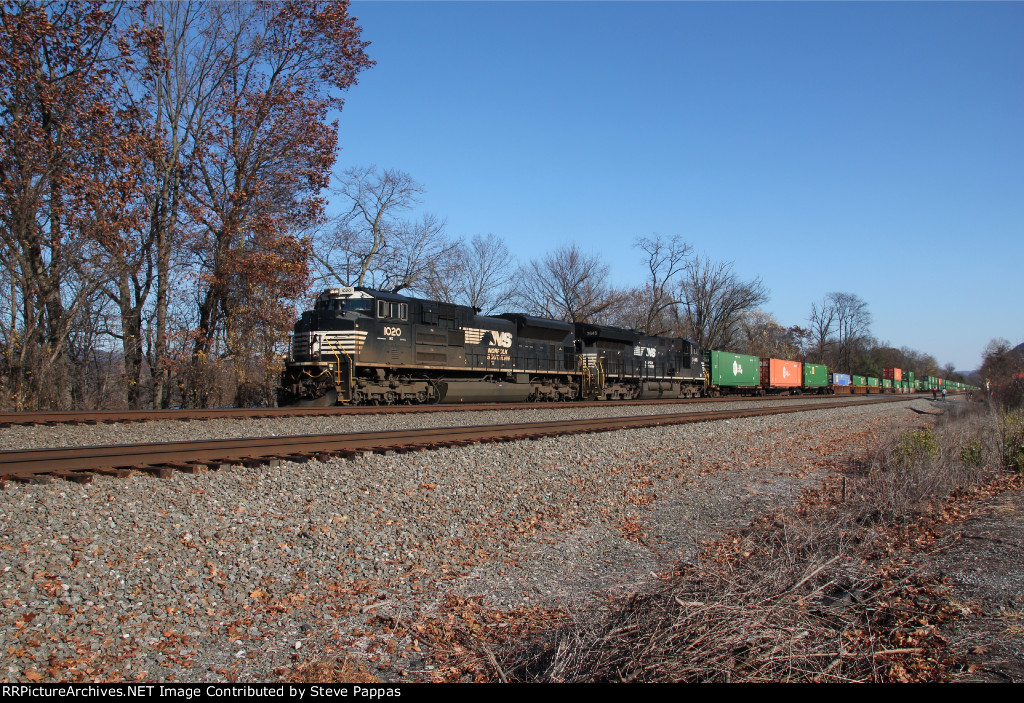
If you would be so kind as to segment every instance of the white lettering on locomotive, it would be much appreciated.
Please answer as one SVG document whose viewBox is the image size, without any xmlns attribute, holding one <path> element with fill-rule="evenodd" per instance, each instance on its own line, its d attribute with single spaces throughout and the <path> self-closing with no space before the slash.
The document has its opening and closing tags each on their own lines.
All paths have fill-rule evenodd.
<svg viewBox="0 0 1024 703">
<path fill-rule="evenodd" d="M 636 346 L 634 349 L 634 356 L 641 357 L 646 356 L 650 358 L 656 358 L 656 348 L 652 347 Z"/>
<path fill-rule="evenodd" d="M 473 328 L 464 328 L 465 338 L 467 344 L 486 344 L 490 347 L 501 347 L 507 349 L 511 347 L 513 342 L 513 336 L 511 332 L 505 331 L 488 330 Z"/>
<path fill-rule="evenodd" d="M 402 328 L 398 327 L 394 327 L 384 326 L 384 335 L 388 337 L 401 337 L 403 333 Z"/>
</svg>

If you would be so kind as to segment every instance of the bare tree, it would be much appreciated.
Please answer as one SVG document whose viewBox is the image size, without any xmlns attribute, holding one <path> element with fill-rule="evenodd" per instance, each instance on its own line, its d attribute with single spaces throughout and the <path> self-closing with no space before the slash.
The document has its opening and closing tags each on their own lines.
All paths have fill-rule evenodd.
<svg viewBox="0 0 1024 703">
<path fill-rule="evenodd" d="M 469 242 L 459 241 L 451 253 L 451 257 L 435 259 L 428 281 L 427 294 L 441 301 L 471 306 L 488 315 L 498 311 L 498 307 L 503 305 L 515 273 L 512 256 L 501 238 L 493 234 L 475 235 Z"/>
<path fill-rule="evenodd" d="M 833 292 L 828 294 L 827 300 L 834 309 L 837 337 L 837 360 L 841 368 L 850 371 L 853 367 L 853 357 L 855 349 L 868 337 L 870 328 L 871 315 L 868 309 L 867 303 L 854 294 L 848 293 Z"/>
<path fill-rule="evenodd" d="M 561 247 L 541 260 L 531 260 L 518 274 L 519 286 L 515 291 L 515 297 L 527 312 L 550 318 L 572 322 L 592 322 L 612 304 L 611 290 L 606 281 L 610 267 L 596 254 L 586 254 L 575 244 Z"/>
<path fill-rule="evenodd" d="M 621 328 L 646 332 L 651 329 L 666 327 L 663 331 L 656 334 L 672 333 L 675 317 L 673 308 L 668 308 L 655 318 L 656 322 L 652 325 L 650 319 L 652 292 L 647 285 L 638 287 L 617 289 L 612 290 L 609 295 L 613 302 L 606 310 L 602 317 L 608 324 Z"/>
<path fill-rule="evenodd" d="M 422 292 L 429 288 L 430 276 L 437 268 L 437 262 L 449 260 L 456 252 L 459 244 L 449 241 L 445 234 L 446 222 L 429 213 L 423 215 L 419 220 L 402 222 L 394 231 L 389 243 L 381 252 L 378 275 L 375 279 L 375 286 L 393 292 L 409 289 Z"/>
<path fill-rule="evenodd" d="M 820 363 L 824 363 L 826 352 L 832 342 L 836 313 L 836 309 L 830 300 L 827 298 L 819 303 L 812 303 L 811 312 L 808 319 L 810 323 L 810 333 L 815 345 L 812 351 L 815 359 Z"/>
<path fill-rule="evenodd" d="M 339 281 L 347 285 L 367 285 L 373 282 L 372 268 L 377 265 L 390 238 L 400 226 L 398 216 L 418 204 L 424 188 L 407 173 L 391 169 L 378 172 L 377 167 L 373 165 L 365 167 L 353 167 L 346 170 L 341 185 L 336 192 L 351 203 L 349 212 L 342 216 L 324 252 L 318 255 L 322 265 Z"/>
<path fill-rule="evenodd" d="M 446 237 L 444 220 L 428 213 L 415 222 L 402 217 L 420 203 L 424 187 L 407 173 L 392 169 L 379 170 L 372 165 L 347 169 L 336 192 L 349 206 L 349 210 L 336 220 L 333 227 L 322 231 L 316 238 L 315 255 L 321 279 L 327 283 L 372 287 L 396 292 L 405 289 L 428 290 L 431 271 L 437 269 L 442 261 L 451 255 L 455 247 Z"/>
<path fill-rule="evenodd" d="M 755 308 L 768 300 L 768 292 L 759 278 L 746 282 L 740 280 L 733 272 L 732 262 L 714 262 L 705 256 L 697 256 L 688 260 L 679 285 L 679 294 L 682 301 L 680 308 L 680 321 L 686 334 L 703 349 L 731 350 L 737 344 L 739 337 L 739 324 L 744 313 Z"/>
<path fill-rule="evenodd" d="M 686 262 L 693 248 L 678 235 L 666 239 L 656 233 L 653 237 L 638 237 L 633 245 L 644 252 L 648 275 L 647 280 L 642 288 L 631 291 L 630 295 L 636 297 L 636 307 L 638 312 L 642 312 L 642 317 L 634 328 L 649 335 L 663 335 L 671 329 L 670 311 L 682 301 L 678 295 L 680 279 L 686 270 Z"/>
</svg>

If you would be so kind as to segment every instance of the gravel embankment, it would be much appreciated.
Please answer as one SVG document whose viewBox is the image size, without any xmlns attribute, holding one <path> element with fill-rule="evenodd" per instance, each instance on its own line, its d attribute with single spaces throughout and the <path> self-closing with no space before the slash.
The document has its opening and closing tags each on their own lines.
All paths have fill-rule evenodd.
<svg viewBox="0 0 1024 703">
<path fill-rule="evenodd" d="M 794 498 L 872 432 L 921 422 L 909 408 L 929 408 L 929 401 L 907 403 L 509 443 L 251 469 L 237 467 L 201 475 L 178 474 L 167 481 L 140 475 L 124 480 L 99 477 L 94 484 L 15 485 L 0 493 L 0 581 L 1 679 L 5 681 L 118 679 L 206 681 L 273 679 L 275 669 L 330 642 L 355 642 L 372 614 L 409 615 L 427 610 L 446 594 L 484 595 L 496 606 L 571 604 L 599 589 L 638 590 L 652 573 L 693 555 L 699 542 Z M 278 433 L 340 431 L 352 418 L 277 420 Z M 157 426 L 137 425 L 89 430 L 115 433 L 120 442 L 168 438 Z M 216 436 L 211 423 L 169 423 L 186 438 Z M 453 423 L 452 416 L 387 417 L 386 422 Z M 458 413 L 458 424 L 481 424 L 490 413 Z M 249 421 L 255 434 L 268 433 L 266 421 Z M 85 428 L 11 428 L 15 430 L 81 431 Z M 531 410 L 522 421 L 540 419 Z"/>
<path fill-rule="evenodd" d="M 837 397 L 809 398 L 796 400 L 768 399 L 730 402 L 572 408 L 553 406 L 524 405 L 520 409 L 504 411 L 465 411 L 433 413 L 318 416 L 250 419 L 220 419 L 201 421 L 164 421 L 144 423 L 124 423 L 94 425 L 16 426 L 0 429 L 0 450 L 15 450 L 41 448 L 155 442 L 192 441 L 263 436 L 278 436 L 394 430 L 428 427 L 463 426 L 539 422 L 548 420 L 647 415 L 729 409 L 749 407 L 753 401 L 757 407 L 834 401 Z M 853 398 L 863 400 L 870 396 L 860 396 Z"/>
</svg>

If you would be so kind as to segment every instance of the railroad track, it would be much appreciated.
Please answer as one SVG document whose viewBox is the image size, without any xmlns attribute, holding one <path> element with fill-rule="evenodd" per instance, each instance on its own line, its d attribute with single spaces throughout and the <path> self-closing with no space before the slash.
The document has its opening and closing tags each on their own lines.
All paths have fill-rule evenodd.
<svg viewBox="0 0 1024 703">
<path fill-rule="evenodd" d="M 561 407 L 572 408 L 677 404 L 772 400 L 805 401 L 817 398 L 822 402 L 831 396 L 772 395 L 763 397 L 729 396 L 716 398 L 604 401 L 578 401 L 554 403 L 510 403 L 367 406 L 338 406 L 330 408 L 304 408 L 296 407 L 274 408 L 249 408 L 141 410 L 9 412 L 0 414 L 0 428 L 27 425 L 57 425 L 64 424 L 93 425 L 129 422 L 172 421 L 205 421 L 217 419 L 242 419 L 314 416 L 483 411 Z"/>
<path fill-rule="evenodd" d="M 136 471 L 167 478 L 177 471 L 197 473 L 237 464 L 251 465 L 353 456 L 373 452 L 407 452 L 487 442 L 513 441 L 576 433 L 597 432 L 800 412 L 868 404 L 912 401 L 914 396 L 888 396 L 875 399 L 820 402 L 779 406 L 641 416 L 506 424 L 498 425 L 428 428 L 322 435 L 306 435 L 219 440 L 0 451 L 0 484 L 9 481 L 41 483 L 59 479 L 91 483 L 96 475 L 127 477 Z"/>
</svg>

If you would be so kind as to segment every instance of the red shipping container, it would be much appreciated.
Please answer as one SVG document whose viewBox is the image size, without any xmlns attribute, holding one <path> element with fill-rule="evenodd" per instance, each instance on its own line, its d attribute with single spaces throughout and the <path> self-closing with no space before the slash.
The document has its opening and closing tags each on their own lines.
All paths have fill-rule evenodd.
<svg viewBox="0 0 1024 703">
<path fill-rule="evenodd" d="M 883 378 L 896 381 L 903 381 L 902 370 L 898 368 L 883 368 Z"/>
<path fill-rule="evenodd" d="M 760 366 L 761 386 L 766 387 L 787 388 L 798 387 L 802 386 L 802 363 L 778 359 L 762 358 Z"/>
</svg>

